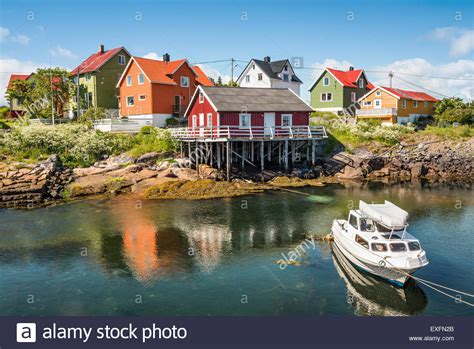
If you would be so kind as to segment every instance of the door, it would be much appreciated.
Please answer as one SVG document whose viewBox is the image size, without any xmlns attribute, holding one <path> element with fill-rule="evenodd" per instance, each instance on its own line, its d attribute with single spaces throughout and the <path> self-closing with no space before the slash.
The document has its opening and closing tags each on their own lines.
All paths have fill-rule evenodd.
<svg viewBox="0 0 474 349">
<path fill-rule="evenodd" d="M 275 122 L 275 113 L 264 113 L 264 135 L 266 136 L 270 136 L 274 134 Z"/>
<path fill-rule="evenodd" d="M 382 99 L 374 99 L 374 109 L 381 109 L 382 107 Z"/>
<path fill-rule="evenodd" d="M 204 136 L 204 126 L 205 124 L 204 113 L 200 113 L 199 116 L 199 125 L 200 135 L 201 137 Z"/>
<path fill-rule="evenodd" d="M 176 113 L 180 114 L 181 113 L 181 109 L 180 104 L 181 98 L 178 94 L 178 96 L 175 96 L 174 103 L 174 109 L 175 113 Z"/>
</svg>

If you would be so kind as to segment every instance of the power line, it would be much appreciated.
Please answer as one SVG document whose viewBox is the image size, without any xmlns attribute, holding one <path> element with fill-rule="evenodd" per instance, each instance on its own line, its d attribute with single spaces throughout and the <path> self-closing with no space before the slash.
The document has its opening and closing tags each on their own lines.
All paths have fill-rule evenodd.
<svg viewBox="0 0 474 349">
<path fill-rule="evenodd" d="M 434 91 L 421 86 L 407 80 L 400 77 L 395 77 L 395 79 L 400 80 L 408 84 L 426 91 L 442 96 L 448 98 L 450 98 L 450 96 L 445 95 L 445 94 Z"/>
</svg>

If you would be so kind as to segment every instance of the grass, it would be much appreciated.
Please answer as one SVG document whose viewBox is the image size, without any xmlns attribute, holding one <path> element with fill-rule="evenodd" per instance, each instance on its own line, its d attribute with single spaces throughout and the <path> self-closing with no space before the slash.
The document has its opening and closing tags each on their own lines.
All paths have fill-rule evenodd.
<svg viewBox="0 0 474 349">
<path fill-rule="evenodd" d="M 453 127 L 445 127 L 429 126 L 424 130 L 417 133 L 420 135 L 431 136 L 435 136 L 443 139 L 450 140 L 456 140 L 474 137 L 474 129 L 472 126 L 464 125 L 463 126 Z"/>
</svg>

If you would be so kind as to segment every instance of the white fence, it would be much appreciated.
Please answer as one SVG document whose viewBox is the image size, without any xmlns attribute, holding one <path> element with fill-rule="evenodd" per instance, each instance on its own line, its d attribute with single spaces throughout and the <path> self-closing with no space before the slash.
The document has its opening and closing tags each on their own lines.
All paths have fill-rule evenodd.
<svg viewBox="0 0 474 349">
<path fill-rule="evenodd" d="M 287 138 L 292 139 L 318 139 L 327 138 L 326 129 L 322 126 L 273 126 L 269 127 L 257 126 L 248 127 L 230 126 L 217 126 L 215 127 L 200 127 L 190 128 L 186 127 L 178 128 L 171 128 L 170 131 L 173 137 L 180 140 L 207 139 L 250 139 L 283 139 Z"/>
<path fill-rule="evenodd" d="M 152 126 L 154 121 L 150 118 L 134 118 L 132 119 L 122 118 L 120 119 L 106 119 L 98 120 L 94 122 L 94 129 L 99 130 L 105 132 L 113 132 L 134 133 L 139 132 L 142 127 L 147 126 Z"/>
<path fill-rule="evenodd" d="M 396 116 L 398 111 L 397 108 L 383 108 L 379 109 L 357 109 L 356 111 L 356 115 L 359 116 L 386 116 L 384 115 Z"/>
</svg>

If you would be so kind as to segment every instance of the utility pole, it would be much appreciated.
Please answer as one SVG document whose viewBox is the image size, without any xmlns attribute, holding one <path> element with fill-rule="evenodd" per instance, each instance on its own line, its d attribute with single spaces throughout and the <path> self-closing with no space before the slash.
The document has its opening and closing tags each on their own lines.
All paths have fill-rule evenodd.
<svg viewBox="0 0 474 349">
<path fill-rule="evenodd" d="M 234 58 L 231 58 L 231 84 L 233 84 L 234 80 Z"/>
<path fill-rule="evenodd" d="M 392 88 L 392 79 L 394 75 L 393 71 L 390 71 L 388 75 L 389 77 L 389 87 Z"/>
</svg>

